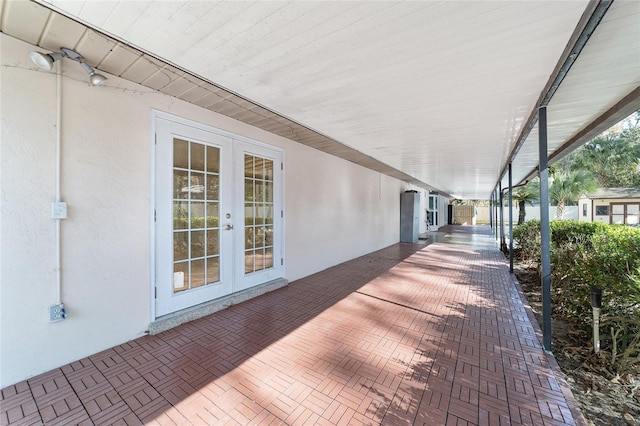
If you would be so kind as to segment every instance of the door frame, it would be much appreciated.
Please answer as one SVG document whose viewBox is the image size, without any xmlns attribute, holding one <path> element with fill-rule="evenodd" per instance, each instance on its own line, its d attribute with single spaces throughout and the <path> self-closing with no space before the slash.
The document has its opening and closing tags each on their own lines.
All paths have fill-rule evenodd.
<svg viewBox="0 0 640 426">
<path fill-rule="evenodd" d="M 155 217 L 157 187 L 156 182 L 156 136 L 158 120 L 167 120 L 232 139 L 231 156 L 235 155 L 234 150 L 235 142 L 251 145 L 257 149 L 270 150 L 279 154 L 282 165 L 280 170 L 281 176 L 277 189 L 280 193 L 281 213 L 274 212 L 274 222 L 279 219 L 281 232 L 273 238 L 278 238 L 280 250 L 279 256 L 282 261 L 278 268 L 280 272 L 278 278 L 284 278 L 286 274 L 286 264 L 285 260 L 286 252 L 285 244 L 286 238 L 285 213 L 285 181 L 284 174 L 285 152 L 283 148 L 263 142 L 196 121 L 159 110 L 151 108 L 150 157 L 150 186 L 149 209 L 149 254 L 150 258 L 149 271 L 149 287 L 150 321 L 153 322 L 159 319 L 156 308 L 156 284 L 157 279 L 156 272 L 156 247 L 157 241 Z M 236 188 L 235 178 L 236 174 L 235 167 L 238 165 L 232 164 L 230 170 L 232 178 L 232 187 Z M 235 283 L 233 283 L 234 289 L 231 294 L 235 294 Z M 236 265 L 230 265 L 235 269 Z"/>
</svg>

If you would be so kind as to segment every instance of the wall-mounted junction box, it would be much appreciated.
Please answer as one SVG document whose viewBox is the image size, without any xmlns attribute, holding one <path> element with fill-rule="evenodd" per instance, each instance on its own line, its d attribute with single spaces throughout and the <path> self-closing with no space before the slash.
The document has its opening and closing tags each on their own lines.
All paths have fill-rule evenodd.
<svg viewBox="0 0 640 426">
<path fill-rule="evenodd" d="M 53 305 L 49 307 L 49 317 L 50 315 L 49 321 L 51 322 L 55 322 L 64 320 L 67 316 L 66 309 L 65 309 L 63 304 L 56 304 L 58 305 Z"/>
<path fill-rule="evenodd" d="M 66 219 L 67 217 L 67 206 L 66 202 L 52 202 L 51 206 L 52 218 L 53 219 Z"/>
</svg>

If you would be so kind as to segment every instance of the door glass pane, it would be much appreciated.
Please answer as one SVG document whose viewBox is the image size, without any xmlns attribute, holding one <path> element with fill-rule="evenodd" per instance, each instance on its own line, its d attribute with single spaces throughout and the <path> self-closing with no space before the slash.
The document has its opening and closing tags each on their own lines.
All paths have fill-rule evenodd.
<svg viewBox="0 0 640 426">
<path fill-rule="evenodd" d="M 187 232 L 174 232 L 174 261 L 178 261 L 185 260 L 189 257 L 189 239 L 188 241 L 189 233 Z"/>
<path fill-rule="evenodd" d="M 255 255 L 255 270 L 260 270 L 264 269 L 265 265 L 264 256 L 264 249 L 259 249 L 261 250 L 256 250 Z"/>
<path fill-rule="evenodd" d="M 264 245 L 267 246 L 273 246 L 273 226 L 269 226 L 261 229 L 264 229 L 265 239 Z"/>
<path fill-rule="evenodd" d="M 207 158 L 207 172 L 214 173 L 219 173 L 219 149 L 217 148 L 208 146 L 206 154 Z"/>
<path fill-rule="evenodd" d="M 191 199 L 204 199 L 205 197 L 204 173 L 191 172 L 189 188 L 190 195 Z"/>
<path fill-rule="evenodd" d="M 190 205 L 191 221 L 190 225 L 192 229 L 195 228 L 204 228 L 205 208 L 205 202 L 191 202 Z"/>
<path fill-rule="evenodd" d="M 264 224 L 264 214 L 265 206 L 262 204 L 257 204 L 255 207 L 255 223 L 256 225 L 260 225 Z"/>
<path fill-rule="evenodd" d="M 189 195 L 189 180 L 188 171 L 178 170 L 174 169 L 173 178 L 173 187 L 174 199 L 187 199 Z"/>
<path fill-rule="evenodd" d="M 220 275 L 219 202 L 219 148 L 180 139 L 174 139 L 173 154 L 173 252 L 174 267 L 173 288 L 174 293 L 183 291 L 219 281 Z"/>
<path fill-rule="evenodd" d="M 273 205 L 274 199 L 273 190 L 274 186 L 273 175 L 274 164 L 272 160 L 245 154 L 244 160 L 245 168 L 244 184 L 245 200 L 245 225 L 244 229 L 245 241 L 245 274 L 263 270 L 273 267 L 273 226 L 263 226 L 273 224 Z"/>
<path fill-rule="evenodd" d="M 219 255 L 219 230 L 207 230 L 207 256 L 215 255 Z"/>
<path fill-rule="evenodd" d="M 205 283 L 205 259 L 195 260 L 191 261 L 191 274 L 190 287 L 193 288 L 203 286 Z"/>
<path fill-rule="evenodd" d="M 246 227 L 245 230 L 245 249 L 253 249 L 255 246 L 255 228 L 253 227 Z"/>
<path fill-rule="evenodd" d="M 255 271 L 253 262 L 254 260 L 254 252 L 250 250 L 249 251 L 245 251 L 245 274 L 247 274 L 251 273 Z"/>
<path fill-rule="evenodd" d="M 217 175 L 209 174 L 206 177 L 206 199 L 211 200 L 219 200 L 219 178 Z"/>
<path fill-rule="evenodd" d="M 207 268 L 207 276 L 206 280 L 207 284 L 214 283 L 220 281 L 220 274 L 219 257 L 209 257 L 206 262 Z"/>
<path fill-rule="evenodd" d="M 245 226 L 249 226 L 254 224 L 254 220 L 253 205 L 252 203 L 245 203 Z"/>
<path fill-rule="evenodd" d="M 612 204 L 612 214 L 624 214 L 624 205 L 616 204 Z"/>
<path fill-rule="evenodd" d="M 624 224 L 624 215 L 612 215 L 611 219 L 611 223 L 614 224 Z"/>
<path fill-rule="evenodd" d="M 173 163 L 175 168 L 189 169 L 188 160 L 189 147 L 187 141 L 178 139 L 175 138 L 173 148 Z"/>
<path fill-rule="evenodd" d="M 173 285 L 173 289 L 174 293 L 186 290 L 189 288 L 189 262 L 182 262 L 178 263 L 174 263 Z"/>
<path fill-rule="evenodd" d="M 264 205 L 264 219 L 265 217 L 264 223 L 267 224 L 273 224 L 273 205 Z"/>
<path fill-rule="evenodd" d="M 191 148 L 190 169 L 200 171 L 204 171 L 205 155 L 204 157 L 205 151 L 205 147 L 203 144 L 193 143 L 190 144 Z"/>
<path fill-rule="evenodd" d="M 205 231 L 191 231 L 191 250 L 190 257 L 192 258 L 205 257 Z"/>
<path fill-rule="evenodd" d="M 274 248 L 270 247 L 265 249 L 265 269 L 272 268 L 273 266 L 273 249 Z"/>
<path fill-rule="evenodd" d="M 254 177 L 253 168 L 253 162 L 254 158 L 253 156 L 245 155 L 245 177 L 251 179 L 255 178 Z"/>
<path fill-rule="evenodd" d="M 219 203 L 215 202 L 210 202 L 206 204 L 206 213 L 207 215 L 206 228 L 219 228 Z"/>
<path fill-rule="evenodd" d="M 188 202 L 173 201 L 173 226 L 174 230 L 183 229 L 188 229 L 188 214 L 189 216 L 188 207 Z"/>
<path fill-rule="evenodd" d="M 636 204 L 628 204 L 627 207 L 627 214 L 630 215 L 636 215 L 639 213 L 640 209 L 640 205 Z"/>
</svg>

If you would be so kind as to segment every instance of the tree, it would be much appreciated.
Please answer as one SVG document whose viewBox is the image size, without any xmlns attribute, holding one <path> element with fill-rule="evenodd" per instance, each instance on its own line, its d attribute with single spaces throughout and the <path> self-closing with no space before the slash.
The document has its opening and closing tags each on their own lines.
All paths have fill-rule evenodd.
<svg viewBox="0 0 640 426">
<path fill-rule="evenodd" d="M 634 180 L 634 176 L 637 172 L 639 155 L 638 150 L 639 144 L 633 142 L 633 133 L 629 131 L 626 135 L 603 134 L 588 142 L 572 156 L 573 167 L 590 173 L 596 178 L 598 187 L 610 187 L 631 186 Z"/>
<path fill-rule="evenodd" d="M 533 205 L 534 202 L 538 200 L 539 196 L 539 180 L 536 178 L 526 183 L 526 185 L 516 188 L 513 192 L 513 200 L 517 203 L 519 211 L 518 220 L 517 224 L 519 225 L 524 223 L 526 218 L 526 204 Z"/>
<path fill-rule="evenodd" d="M 563 167 L 559 167 L 554 170 L 551 183 L 549 187 L 549 194 L 551 199 L 557 206 L 556 220 L 564 220 L 564 211 L 565 205 L 569 202 L 576 202 L 580 196 L 586 193 L 593 191 L 597 188 L 597 182 L 592 175 L 584 170 L 571 170 Z"/>
<path fill-rule="evenodd" d="M 579 169 L 591 174 L 596 178 L 599 187 L 624 187 L 640 185 L 640 113 L 636 112 L 624 120 L 585 144 L 567 157 L 572 169 Z"/>
</svg>

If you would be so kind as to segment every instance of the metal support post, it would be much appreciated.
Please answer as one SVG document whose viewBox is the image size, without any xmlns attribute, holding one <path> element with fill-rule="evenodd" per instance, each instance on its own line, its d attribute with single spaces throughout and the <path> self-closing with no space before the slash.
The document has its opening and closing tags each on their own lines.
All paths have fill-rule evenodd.
<svg viewBox="0 0 640 426">
<path fill-rule="evenodd" d="M 500 245 L 499 243 L 500 250 L 504 250 L 506 245 L 505 241 L 504 222 L 504 196 L 501 181 L 498 188 L 499 194 L 499 212 L 500 234 Z"/>
<path fill-rule="evenodd" d="M 540 107 L 538 111 L 539 141 L 539 166 L 540 188 L 540 215 L 541 237 L 541 273 L 542 295 L 543 337 L 543 346 L 546 351 L 551 351 L 551 335 L 552 331 L 551 318 L 551 277 L 550 254 L 549 184 L 548 180 L 549 176 L 547 144 L 547 120 L 546 107 Z"/>
<path fill-rule="evenodd" d="M 513 275 L 514 269 L 513 242 L 513 193 L 512 170 L 512 165 L 513 164 L 509 163 L 508 173 L 509 185 L 509 234 L 510 238 L 509 249 L 510 271 Z"/>
<path fill-rule="evenodd" d="M 500 216 L 498 216 L 498 209 L 500 206 L 500 191 L 497 185 L 495 190 L 496 194 L 494 199 L 495 203 L 494 210 L 495 208 L 496 220 L 496 242 L 497 240 L 499 245 L 500 241 Z"/>
<path fill-rule="evenodd" d="M 489 213 L 489 217 L 490 227 L 493 232 L 493 214 L 492 210 L 493 200 L 493 194 L 490 195 L 489 204 L 489 209 L 488 207 Z"/>
</svg>

